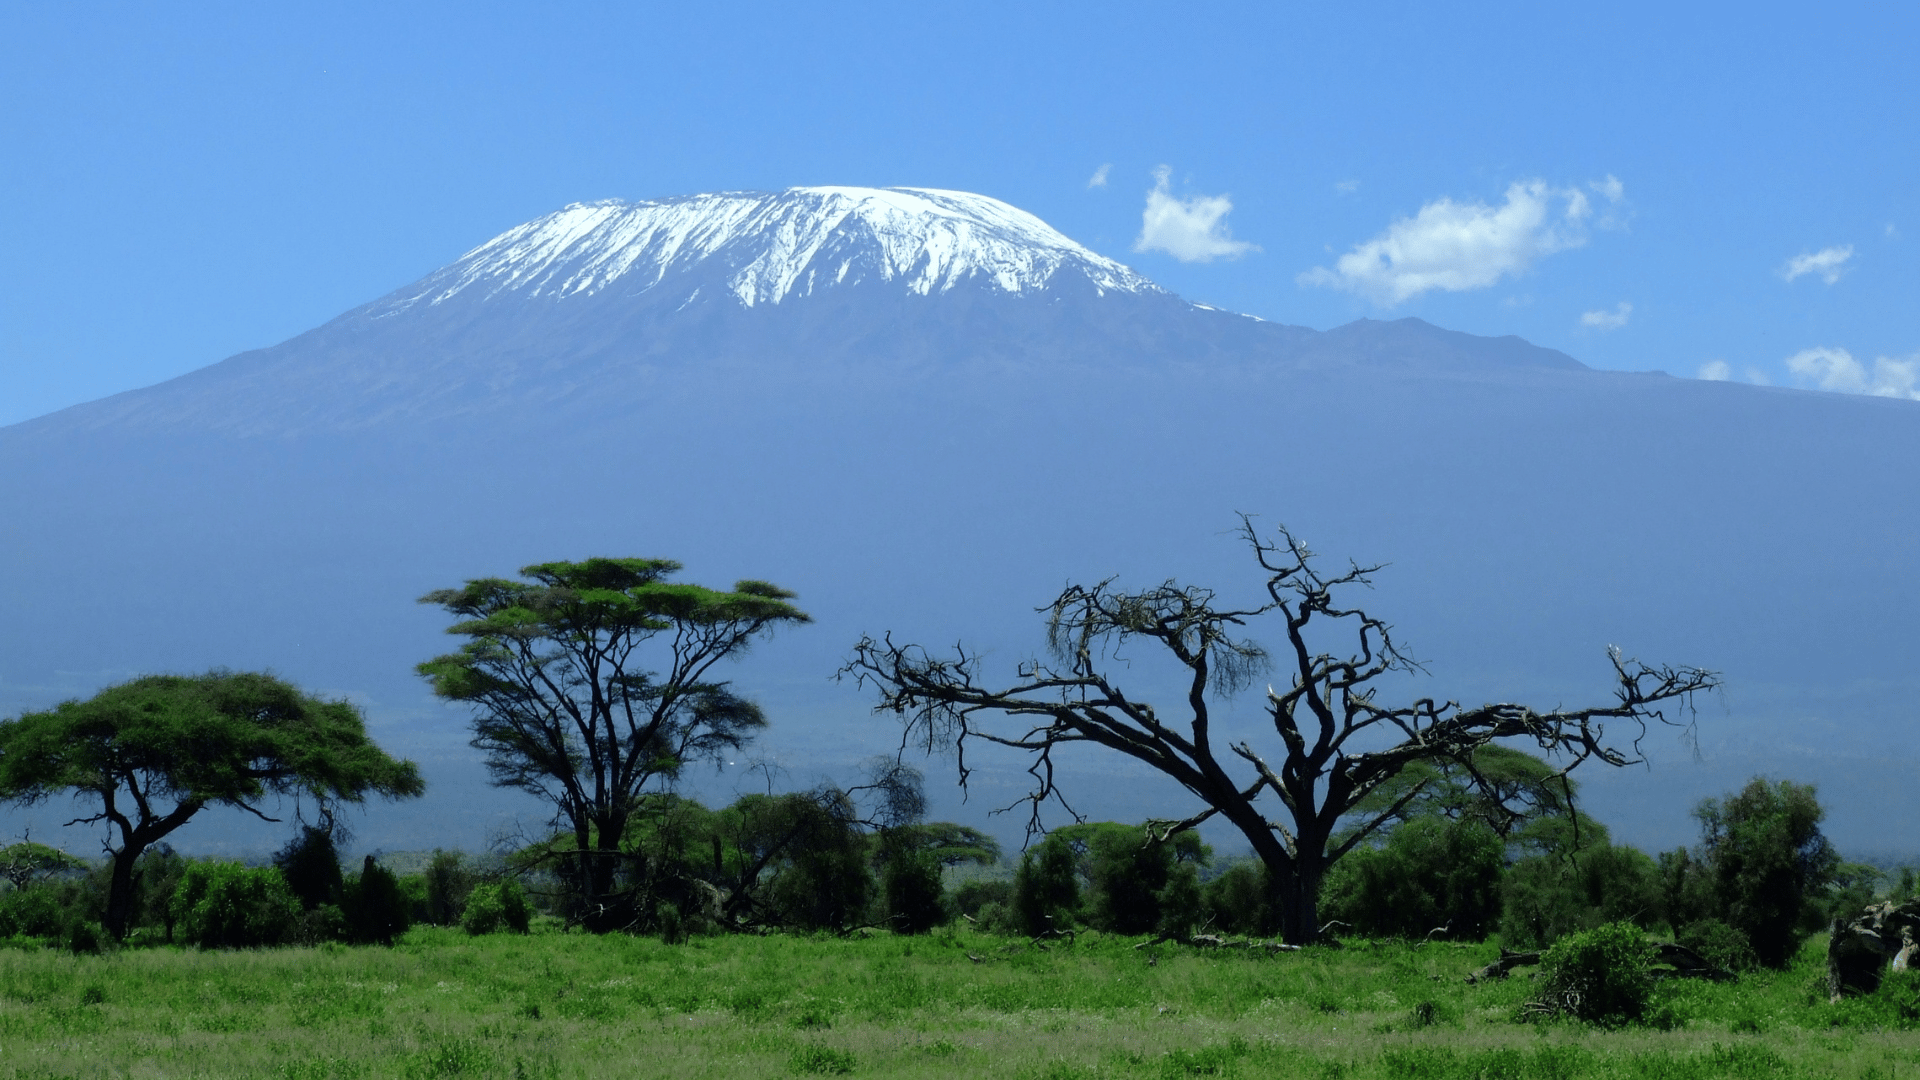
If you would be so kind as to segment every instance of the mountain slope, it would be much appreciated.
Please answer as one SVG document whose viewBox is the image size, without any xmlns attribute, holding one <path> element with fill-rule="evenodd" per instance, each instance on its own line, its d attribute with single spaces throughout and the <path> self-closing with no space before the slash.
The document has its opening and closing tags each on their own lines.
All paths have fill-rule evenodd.
<svg viewBox="0 0 1920 1080">
<path fill-rule="evenodd" d="M 1831 779 L 1834 836 L 1870 837 L 1887 808 L 1920 809 L 1900 773 L 1916 679 L 1905 659 L 1920 630 L 1919 508 L 1860 464 L 1920 455 L 1920 410 L 1914 404 L 1590 370 L 1560 352 L 1399 320 L 1312 331 L 1191 305 L 992 200 L 938 193 L 800 189 L 562 211 L 499 237 L 444 270 L 289 341 L 150 387 L 0 430 L 0 599 L 0 713 L 46 704 L 143 671 L 255 666 L 366 702 L 378 736 L 426 763 L 433 794 L 420 806 L 378 810 L 357 828 L 369 846 L 481 845 L 487 831 L 538 809 L 485 788 L 458 714 L 432 704 L 411 668 L 447 644 L 421 593 L 541 560 L 617 553 L 679 558 L 697 582 L 759 577 L 797 589 L 817 624 L 770 642 L 730 673 L 774 718 L 762 750 L 797 784 L 848 770 L 894 742 L 861 693 L 829 678 L 857 634 L 888 631 L 935 645 L 964 639 L 1007 665 L 1041 647 L 1035 611 L 1068 580 L 1185 578 L 1237 594 L 1258 584 L 1228 532 L 1238 510 L 1286 521 L 1331 558 L 1391 562 L 1366 604 L 1390 620 L 1435 674 L 1404 689 L 1444 697 L 1566 703 L 1607 693 L 1604 647 L 1725 670 L 1730 690 L 1698 717 L 1706 764 L 1666 734 L 1647 740 L 1655 772 L 1591 777 L 1589 805 L 1628 839 L 1670 847 L 1690 836 L 1689 805 L 1758 771 Z M 1182 809 L 1182 794 L 1093 757 L 1072 761 L 1085 810 L 1131 819 Z M 936 809 L 977 823 L 1019 774 L 985 761 L 975 804 Z M 1257 699 L 1224 705 L 1221 722 L 1257 734 Z M 1130 677 L 1151 694 L 1162 676 L 1137 657 Z"/>
</svg>

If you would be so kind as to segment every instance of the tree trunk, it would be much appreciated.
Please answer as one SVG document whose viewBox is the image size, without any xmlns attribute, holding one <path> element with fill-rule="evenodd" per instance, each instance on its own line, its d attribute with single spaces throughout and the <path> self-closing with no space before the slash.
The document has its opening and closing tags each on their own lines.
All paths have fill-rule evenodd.
<svg viewBox="0 0 1920 1080">
<path fill-rule="evenodd" d="M 133 913 L 134 895 L 134 865 L 143 849 L 129 844 L 113 856 L 109 895 L 105 919 L 105 928 L 115 941 L 122 941 L 126 938 Z"/>
<path fill-rule="evenodd" d="M 1274 890 L 1273 900 L 1278 910 L 1282 938 L 1289 945 L 1305 945 L 1314 943 L 1319 937 L 1318 895 L 1325 869 L 1317 859 L 1303 858 L 1297 860 L 1291 872 L 1271 872 Z"/>
</svg>

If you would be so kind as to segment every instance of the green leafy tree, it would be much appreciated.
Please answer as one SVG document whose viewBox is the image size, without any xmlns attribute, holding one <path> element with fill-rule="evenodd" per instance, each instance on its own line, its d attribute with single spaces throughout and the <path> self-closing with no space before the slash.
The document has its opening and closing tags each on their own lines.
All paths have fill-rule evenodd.
<svg viewBox="0 0 1920 1080">
<path fill-rule="evenodd" d="M 1309 549 L 1285 528 L 1270 542 L 1244 520 L 1242 532 L 1264 577 L 1264 595 L 1245 605 L 1221 602 L 1213 590 L 1170 581 L 1137 592 L 1118 589 L 1111 580 L 1068 587 L 1047 606 L 1050 658 L 1023 661 L 1006 681 L 986 680 L 982 655 L 962 648 L 949 655 L 885 638 L 862 638 L 842 673 L 878 689 L 878 709 L 901 717 L 909 738 L 928 750 L 955 749 L 965 784 L 968 744 L 1011 748 L 1031 755 L 1033 829 L 1046 800 L 1057 798 L 1055 750 L 1087 743 L 1126 755 L 1166 775 L 1195 798 L 1192 814 L 1156 825 L 1167 835 L 1185 832 L 1218 815 L 1241 832 L 1268 870 L 1271 901 L 1288 942 L 1311 943 L 1321 930 L 1316 907 L 1327 870 L 1379 828 L 1397 819 L 1422 790 L 1417 784 L 1397 801 L 1355 823 L 1352 815 L 1369 797 L 1417 763 L 1471 763 L 1477 750 L 1502 739 L 1529 740 L 1540 752 L 1562 756 L 1568 770 L 1593 759 L 1615 767 L 1635 762 L 1633 736 L 1719 681 L 1704 669 L 1643 665 L 1610 650 L 1614 696 L 1604 704 L 1543 712 L 1515 702 L 1466 707 L 1425 697 L 1396 703 L 1384 698 L 1385 686 L 1420 668 L 1394 641 L 1389 623 L 1347 603 L 1345 593 L 1368 584 L 1376 568 L 1354 565 L 1323 575 Z M 1216 701 L 1253 685 L 1256 676 L 1277 665 L 1282 677 L 1268 684 L 1261 746 L 1214 727 Z M 1156 705 L 1124 690 L 1115 674 L 1122 658 L 1133 669 L 1157 658 L 1185 688 L 1181 696 Z M 1282 639 L 1272 652 L 1241 631 L 1257 621 L 1274 625 Z"/>
<path fill-rule="evenodd" d="M 1117 934 L 1142 934 L 1154 931 L 1163 923 L 1164 903 L 1171 885 L 1186 910 L 1174 923 L 1182 923 L 1199 914 L 1197 882 L 1189 882 L 1212 855 L 1196 833 L 1186 832 L 1163 838 L 1149 827 L 1111 822 L 1086 822 L 1056 829 L 1051 833 L 1076 851 L 1076 869 L 1086 888 L 1086 919 L 1093 928 Z"/>
<path fill-rule="evenodd" d="M 473 706 L 473 745 L 484 752 L 493 783 L 529 792 L 555 805 L 557 818 L 573 835 L 569 878 L 586 925 L 601 930 L 633 922 L 633 897 L 616 895 L 617 870 L 630 821 L 643 812 L 647 793 L 677 778 L 687 763 L 739 748 L 766 722 L 760 708 L 712 676 L 716 666 L 779 626 L 811 621 L 789 601 L 795 594 L 760 581 L 739 581 L 729 593 L 667 580 L 682 567 L 671 559 L 596 559 L 525 566 L 521 580 L 479 579 L 422 597 L 457 617 L 448 632 L 469 639 L 460 650 L 418 665 L 439 696 Z"/>
<path fill-rule="evenodd" d="M 391 798 L 418 796 L 425 788 L 413 763 L 390 758 L 368 739 L 361 714 L 350 702 L 319 699 L 267 674 L 216 671 L 196 676 L 149 676 L 108 688 L 87 701 L 68 701 L 54 708 L 0 723 L 0 801 L 33 804 L 64 794 L 94 802 L 100 810 L 72 823 L 108 824 L 111 881 L 104 925 L 116 940 L 125 938 L 135 903 L 134 870 L 142 852 L 211 805 L 237 808 L 273 822 L 260 808 L 268 797 L 309 796 L 323 803 L 362 801 L 369 792 Z"/>
<path fill-rule="evenodd" d="M 1070 927 L 1078 918 L 1081 902 L 1081 891 L 1076 868 L 1076 855 L 1072 847 L 1062 836 L 1050 835 L 1039 844 L 1024 853 L 1015 874 L 1013 896 L 1014 916 L 1020 930 L 1030 936 Z"/>
<path fill-rule="evenodd" d="M 1737 793 L 1718 799 L 1704 800 L 1694 812 L 1702 827 L 1702 852 L 1713 887 L 1719 918 L 1746 935 L 1761 963 L 1783 968 L 1820 916 L 1819 901 L 1840 868 L 1840 859 L 1818 827 L 1824 815 L 1813 786 L 1781 780 L 1775 784 L 1757 776 Z"/>
<path fill-rule="evenodd" d="M 344 882 L 332 829 L 324 826 L 302 825 L 297 835 L 275 856 L 274 861 L 304 909 L 311 911 L 323 905 L 339 905 Z"/>
<path fill-rule="evenodd" d="M 945 901 L 944 869 L 966 864 L 993 865 L 1000 857 L 999 843 L 977 829 L 948 822 L 904 824 L 880 830 L 875 837 L 876 860 L 880 865 L 881 889 L 887 922 L 898 932 L 921 934 L 949 919 Z"/>
<path fill-rule="evenodd" d="M 1560 827 L 1549 841 L 1543 829 L 1534 833 L 1539 848 L 1509 868 L 1502 890 L 1503 910 L 1499 923 L 1504 944 L 1516 948 L 1543 948 L 1566 934 L 1613 923 L 1631 923 L 1646 930 L 1667 917 L 1660 868 L 1649 856 L 1630 846 L 1612 844 L 1603 825 L 1581 815 L 1574 824 L 1559 818 L 1550 823 Z"/>
<path fill-rule="evenodd" d="M 411 903 L 397 877 L 388 869 L 378 865 L 372 855 L 364 857 L 362 872 L 347 877 L 343 886 L 341 905 L 349 933 L 357 943 L 390 945 L 409 928 Z"/>
<path fill-rule="evenodd" d="M 1361 935 L 1421 939 L 1433 936 L 1478 941 L 1494 928 L 1500 916 L 1505 850 L 1498 834 L 1484 821 L 1471 817 L 1461 820 L 1425 815 L 1394 827 L 1381 846 L 1359 848 L 1337 865 L 1327 879 L 1321 904 L 1327 918 L 1344 922 Z"/>
</svg>

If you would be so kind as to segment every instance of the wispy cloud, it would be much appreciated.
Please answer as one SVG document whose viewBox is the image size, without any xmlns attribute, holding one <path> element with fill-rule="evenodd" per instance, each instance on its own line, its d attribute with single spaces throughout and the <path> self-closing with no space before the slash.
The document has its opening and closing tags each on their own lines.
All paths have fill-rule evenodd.
<svg viewBox="0 0 1920 1080">
<path fill-rule="evenodd" d="M 1602 310 L 1587 311 L 1580 316 L 1581 326 L 1607 331 L 1618 329 L 1627 324 L 1633 309 L 1632 304 L 1622 300 L 1612 311 Z"/>
<path fill-rule="evenodd" d="M 1259 249 L 1251 243 L 1232 239 L 1224 218 L 1233 208 L 1228 195 L 1196 196 L 1182 201 L 1170 193 L 1171 166 L 1162 165 L 1154 171 L 1156 185 L 1147 195 L 1142 230 L 1133 247 L 1136 252 L 1163 251 L 1184 262 L 1204 262 L 1220 257 L 1234 257 Z"/>
<path fill-rule="evenodd" d="M 1547 254 L 1581 246 L 1586 240 L 1585 223 L 1593 211 L 1587 195 L 1578 188 L 1554 188 L 1539 180 L 1511 184 L 1500 206 L 1442 198 L 1424 205 L 1414 217 L 1396 220 L 1384 232 L 1337 259 L 1334 269 L 1320 267 L 1298 275 L 1298 283 L 1337 288 L 1363 295 L 1383 306 L 1392 306 L 1431 290 L 1461 291 L 1490 287 L 1505 277 L 1518 275 Z"/>
<path fill-rule="evenodd" d="M 1108 163 L 1098 167 L 1086 184 L 1088 189 L 1107 186 L 1109 176 L 1112 165 Z"/>
<path fill-rule="evenodd" d="M 1336 193 L 1343 195 L 1355 194 L 1359 189 L 1362 183 L 1357 179 L 1349 179 L 1336 182 L 1334 186 Z"/>
<path fill-rule="evenodd" d="M 1698 372 L 1697 378 L 1706 381 L 1728 381 L 1731 377 L 1731 368 L 1727 361 L 1720 359 L 1715 359 L 1702 364 Z"/>
<path fill-rule="evenodd" d="M 1920 400 L 1920 354 L 1904 360 L 1885 357 L 1877 358 L 1870 370 L 1845 349 L 1818 347 L 1799 352 L 1786 360 L 1788 369 L 1801 381 L 1829 391 Z"/>
<path fill-rule="evenodd" d="M 1790 259 L 1779 271 L 1782 277 L 1789 282 L 1808 274 L 1818 274 L 1827 285 L 1835 284 L 1845 272 L 1845 266 L 1855 250 L 1851 245 L 1829 247 L 1813 253 L 1804 253 Z"/>
</svg>

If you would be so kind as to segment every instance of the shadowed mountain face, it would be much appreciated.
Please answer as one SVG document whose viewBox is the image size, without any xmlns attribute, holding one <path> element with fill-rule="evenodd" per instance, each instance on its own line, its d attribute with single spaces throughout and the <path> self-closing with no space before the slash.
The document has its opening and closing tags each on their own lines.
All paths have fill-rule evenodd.
<svg viewBox="0 0 1920 1080">
<path fill-rule="evenodd" d="M 796 589 L 817 623 L 762 645 L 732 672 L 775 721 L 759 753 L 800 786 L 893 747 L 897 733 L 858 690 L 830 678 L 861 632 L 982 647 L 1007 667 L 1040 648 L 1042 606 L 1069 580 L 1181 578 L 1250 596 L 1260 581 L 1230 532 L 1240 511 L 1285 521 L 1331 559 L 1390 562 L 1362 603 L 1388 619 L 1432 672 L 1395 693 L 1574 705 L 1608 693 L 1605 648 L 1725 670 L 1729 689 L 1696 716 L 1700 760 L 1670 731 L 1645 740 L 1653 769 L 1588 778 L 1590 807 L 1627 839 L 1663 847 L 1691 840 L 1690 805 L 1759 771 L 1820 782 L 1843 847 L 1908 851 L 1875 821 L 1920 809 L 1908 792 L 1920 509 L 1898 480 L 1920 451 L 1920 408 L 1910 403 L 1595 371 L 1516 338 L 1482 339 L 1410 320 L 1356 323 L 1322 333 L 1190 305 L 1002 203 L 958 193 L 840 188 L 573 207 L 499 237 L 439 273 L 278 346 L 240 355 L 179 379 L 0 430 L 0 591 L 12 616 L 0 630 L 0 712 L 42 706 L 145 671 L 267 667 L 306 686 L 361 699 L 381 740 L 425 764 L 432 792 L 419 806 L 373 810 L 358 826 L 366 846 L 473 845 L 532 805 L 486 789 L 460 714 L 433 704 L 411 666 L 452 644 L 421 593 L 538 561 L 602 554 L 677 557 L 697 582 L 759 577 Z M 1082 811 L 1134 820 L 1187 809 L 1183 793 L 1091 754 L 1070 763 Z M 971 821 L 1017 792 L 1011 767 L 986 773 L 971 804 L 935 808 Z M 209 821 L 187 845 L 276 845 L 280 836 Z M 765 782 L 739 764 L 695 787 L 712 798 Z M 1143 693 L 1165 689 L 1167 672 L 1138 656 L 1129 672 Z M 1229 706 L 1240 724 L 1258 721 L 1257 694 Z M 67 815 L 35 814 L 36 836 Z M 937 792 L 951 768 L 927 764 Z"/>
</svg>

